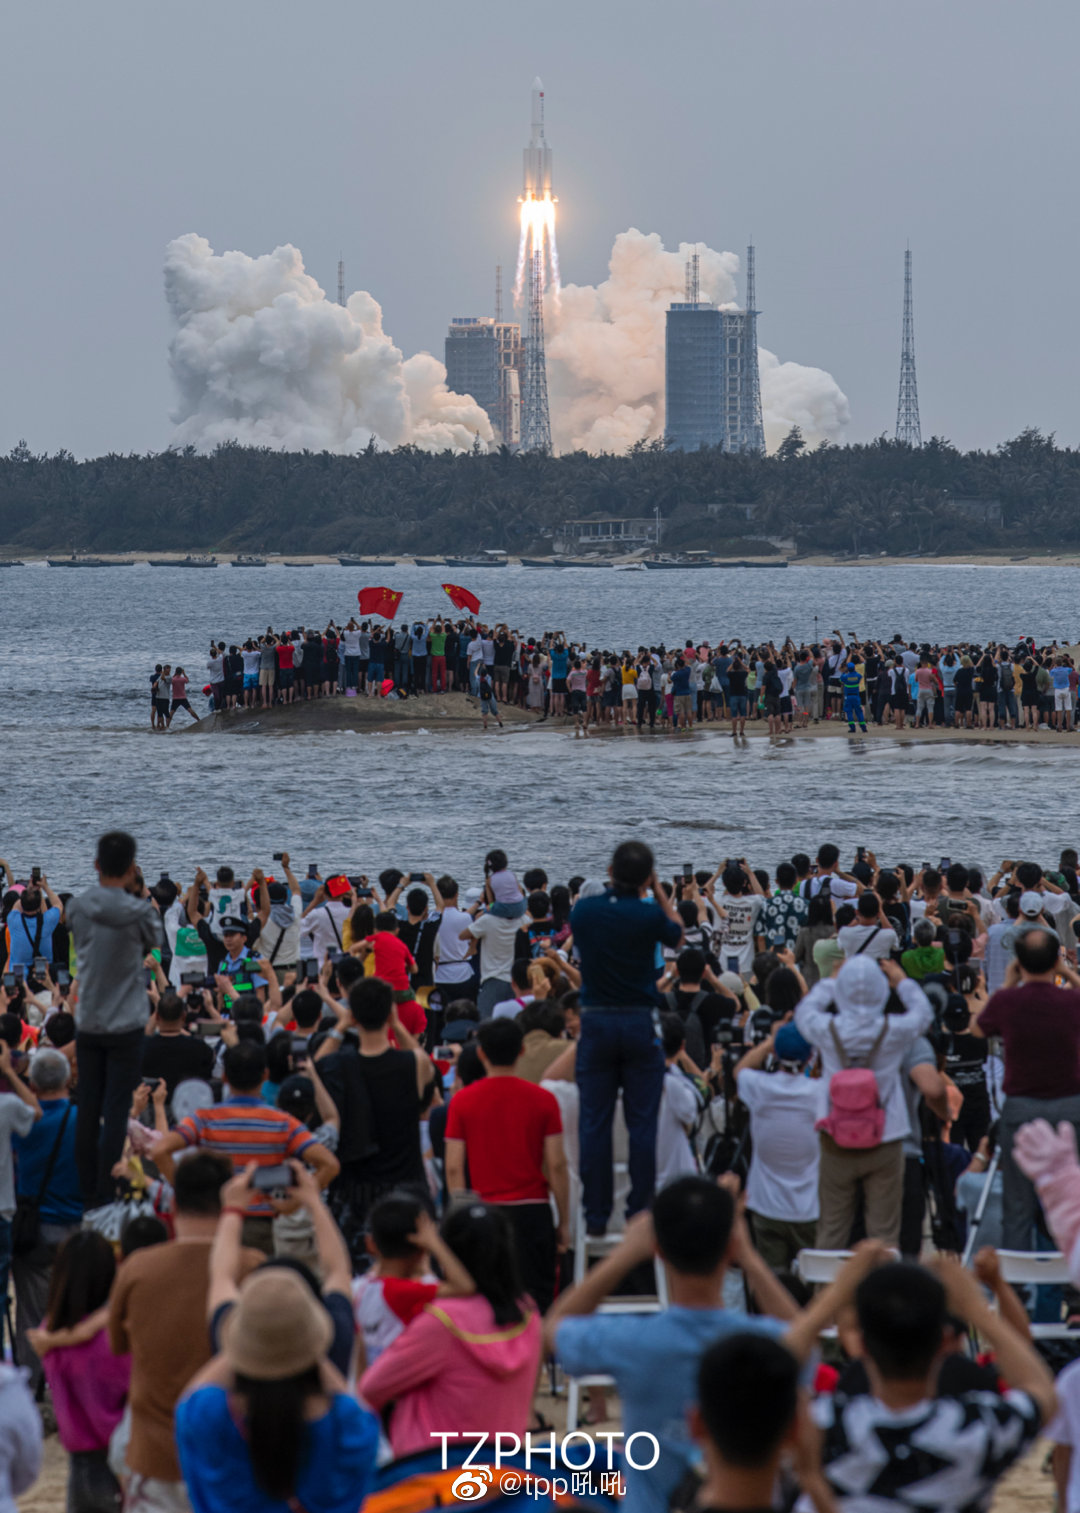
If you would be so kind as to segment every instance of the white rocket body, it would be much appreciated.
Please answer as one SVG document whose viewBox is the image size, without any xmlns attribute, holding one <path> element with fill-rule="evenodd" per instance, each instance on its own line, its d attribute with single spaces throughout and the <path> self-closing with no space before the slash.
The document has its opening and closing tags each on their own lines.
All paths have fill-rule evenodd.
<svg viewBox="0 0 1080 1513">
<path fill-rule="evenodd" d="M 524 173 L 523 198 L 541 200 L 552 195 L 552 154 L 544 135 L 544 92 L 542 82 L 538 76 L 533 80 L 530 142 L 523 151 Z"/>
</svg>

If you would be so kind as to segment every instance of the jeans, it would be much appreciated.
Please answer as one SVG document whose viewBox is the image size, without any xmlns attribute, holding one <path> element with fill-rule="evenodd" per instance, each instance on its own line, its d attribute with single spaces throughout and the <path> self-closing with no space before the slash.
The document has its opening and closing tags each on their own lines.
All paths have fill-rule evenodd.
<svg viewBox="0 0 1080 1513">
<path fill-rule="evenodd" d="M 1040 1118 L 1046 1120 L 1055 1128 L 1060 1121 L 1072 1123 L 1080 1138 L 1080 1096 L 1051 1099 L 1010 1096 L 1005 1099 L 999 1123 L 999 1142 L 1002 1154 L 1003 1198 L 1003 1248 L 1030 1252 L 1036 1248 L 1034 1235 L 1036 1219 L 1037 1199 L 1033 1184 L 1017 1167 L 1012 1155 L 1016 1132 L 1024 1124 Z"/>
<path fill-rule="evenodd" d="M 345 656 L 345 687 L 354 690 L 358 688 L 359 680 L 360 658 L 356 656 Z"/>
<path fill-rule="evenodd" d="M 398 688 L 407 689 L 410 675 L 411 658 L 409 653 L 396 653 L 393 662 L 393 675 L 395 684 Z"/>
<path fill-rule="evenodd" d="M 513 984 L 506 980 L 492 977 L 481 982 L 477 999 L 477 1007 L 481 1021 L 491 1018 L 495 1007 L 499 1004 L 508 1000 L 514 996 Z"/>
<path fill-rule="evenodd" d="M 110 1201 L 114 1194 L 113 1167 L 121 1157 L 127 1133 L 127 1121 L 133 1092 L 139 1081 L 144 1035 L 142 1028 L 115 1034 L 79 1033 L 76 1038 L 79 1095 L 76 1137 L 76 1156 L 84 1205 L 89 1209 Z"/>
<path fill-rule="evenodd" d="M 481 661 L 469 662 L 469 685 L 470 691 L 473 696 L 478 696 L 479 691 L 480 671 L 482 665 Z"/>
<path fill-rule="evenodd" d="M 956 701 L 956 692 L 955 688 L 946 688 L 943 695 L 944 707 L 944 721 L 947 726 L 951 726 L 955 723 Z"/>
<path fill-rule="evenodd" d="M 612 1127 L 618 1092 L 623 1089 L 623 1111 L 629 1138 L 630 1189 L 627 1202 L 627 1218 L 648 1206 L 655 1186 L 656 1132 L 665 1068 L 657 1011 L 644 1008 L 589 1009 L 582 1013 L 575 1074 L 579 1092 L 579 1161 L 586 1225 L 591 1232 L 605 1230 L 614 1202 Z"/>
<path fill-rule="evenodd" d="M 935 696 L 933 690 L 920 690 L 918 694 L 915 718 L 917 726 L 925 713 L 928 724 L 932 724 L 933 720 Z"/>
<path fill-rule="evenodd" d="M 1005 724 L 1006 720 L 1018 721 L 1018 709 L 1015 691 L 1007 691 L 999 690 L 997 702 L 997 713 L 999 724 Z"/>
</svg>

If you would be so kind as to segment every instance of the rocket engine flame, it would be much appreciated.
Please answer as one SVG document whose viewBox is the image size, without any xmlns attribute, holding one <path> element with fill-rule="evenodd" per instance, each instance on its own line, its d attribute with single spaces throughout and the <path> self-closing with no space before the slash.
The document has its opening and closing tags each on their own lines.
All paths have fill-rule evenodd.
<svg viewBox="0 0 1080 1513">
<path fill-rule="evenodd" d="M 520 304 L 524 296 L 526 269 L 530 263 L 533 252 L 540 252 L 544 288 L 551 286 L 557 293 L 560 284 L 558 257 L 555 229 L 555 199 L 548 194 L 544 198 L 522 197 L 520 201 L 520 235 L 514 291 L 515 302 Z"/>
</svg>

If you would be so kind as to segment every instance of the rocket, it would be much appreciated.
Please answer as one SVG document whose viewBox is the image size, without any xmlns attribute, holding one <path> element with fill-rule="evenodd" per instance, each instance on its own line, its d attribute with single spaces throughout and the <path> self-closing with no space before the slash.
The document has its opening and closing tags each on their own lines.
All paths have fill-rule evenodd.
<svg viewBox="0 0 1080 1513">
<path fill-rule="evenodd" d="M 524 177 L 523 199 L 543 199 L 552 195 L 552 154 L 544 136 L 544 91 L 541 79 L 537 76 L 532 83 L 531 138 L 523 153 Z"/>
</svg>

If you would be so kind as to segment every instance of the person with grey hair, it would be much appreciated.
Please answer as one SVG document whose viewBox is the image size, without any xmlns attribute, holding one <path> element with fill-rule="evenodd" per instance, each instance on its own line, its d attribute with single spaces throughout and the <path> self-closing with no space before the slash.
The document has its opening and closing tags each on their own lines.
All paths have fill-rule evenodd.
<svg viewBox="0 0 1080 1513">
<path fill-rule="evenodd" d="M 43 1113 L 27 1134 L 13 1139 L 17 1160 L 16 1188 L 20 1201 L 36 1205 L 36 1232 L 28 1249 L 14 1255 L 12 1265 L 16 1304 L 16 1357 L 19 1364 L 29 1368 L 35 1391 L 41 1379 L 41 1363 L 26 1341 L 27 1330 L 37 1327 L 44 1318 L 54 1258 L 64 1240 L 80 1227 L 84 1213 L 76 1158 L 76 1119 L 68 1091 L 71 1069 L 69 1059 L 58 1049 L 39 1049 L 30 1060 L 29 1082 Z"/>
</svg>

